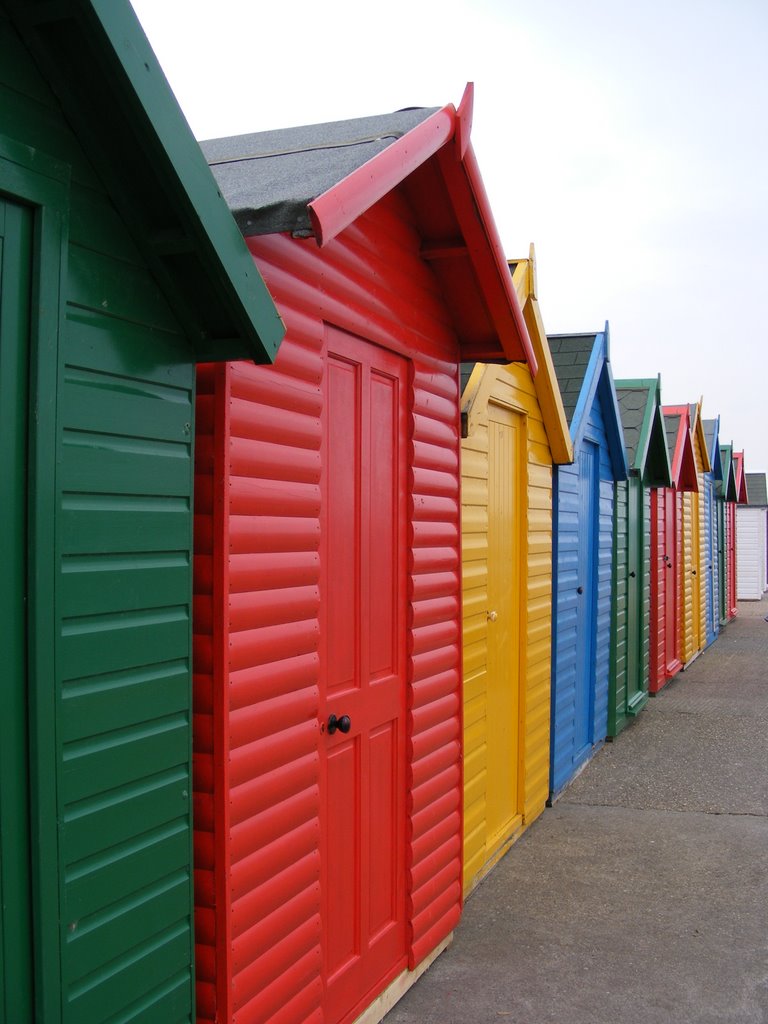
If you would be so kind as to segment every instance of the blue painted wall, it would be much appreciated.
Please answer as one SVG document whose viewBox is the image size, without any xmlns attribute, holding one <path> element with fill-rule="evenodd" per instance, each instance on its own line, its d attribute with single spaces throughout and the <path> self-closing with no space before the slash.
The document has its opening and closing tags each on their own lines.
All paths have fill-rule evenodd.
<svg viewBox="0 0 768 1024">
<path fill-rule="evenodd" d="M 607 729 L 611 610 L 612 532 L 614 493 L 614 474 L 610 458 L 599 390 L 589 414 L 587 427 L 573 465 L 554 467 L 553 623 L 551 763 L 550 784 L 553 797 L 564 787 L 605 738 Z M 593 500 L 593 519 L 594 554 L 592 566 L 579 563 L 591 546 L 587 542 L 588 524 L 579 521 L 579 472 L 585 471 L 585 460 L 578 457 L 582 447 L 591 444 L 597 447 L 597 470 Z M 589 640 L 591 673 L 580 672 L 577 627 L 580 619 L 592 630 Z M 583 706 L 588 709 L 588 740 L 581 744 L 578 712 Z M 584 585 L 584 594 L 577 594 L 578 585 Z"/>
</svg>

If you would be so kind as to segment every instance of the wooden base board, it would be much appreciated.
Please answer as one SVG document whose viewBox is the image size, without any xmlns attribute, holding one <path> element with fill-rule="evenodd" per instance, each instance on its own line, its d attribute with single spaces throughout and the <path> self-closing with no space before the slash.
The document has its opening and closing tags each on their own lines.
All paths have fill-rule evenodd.
<svg viewBox="0 0 768 1024">
<path fill-rule="evenodd" d="M 407 970 L 401 973 L 352 1024 L 378 1024 L 382 1019 L 407 992 L 410 988 L 428 969 L 442 952 L 452 943 L 454 934 L 452 931 L 435 949 L 431 954 L 416 967 L 413 971 Z"/>
</svg>

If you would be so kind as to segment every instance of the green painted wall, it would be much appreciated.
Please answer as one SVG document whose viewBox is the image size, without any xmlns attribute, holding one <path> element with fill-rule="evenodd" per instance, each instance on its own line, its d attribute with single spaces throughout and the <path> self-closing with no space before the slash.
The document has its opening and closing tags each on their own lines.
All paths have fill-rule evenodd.
<svg viewBox="0 0 768 1024">
<path fill-rule="evenodd" d="M 627 481 L 616 482 L 614 499 L 613 578 L 610 681 L 609 686 L 608 735 L 613 737 L 647 704 L 650 664 L 650 490 L 642 484 L 639 476 L 633 473 Z"/>
<path fill-rule="evenodd" d="M 167 1024 L 194 1020 L 193 983 L 191 804 L 191 585 L 194 368 L 186 339 L 63 116 L 0 6 L 0 192 L 12 197 L 26 193 L 36 228 L 31 259 L 36 302 L 23 348 L 29 378 L 27 476 L 24 494 L 30 550 L 25 583 L 28 613 L 12 627 L 25 661 L 13 687 L 29 722 L 14 796 L 31 822 L 24 829 L 33 854 L 29 889 L 22 892 L 33 928 L 31 959 L 38 1019 L 80 1024 L 130 1020 Z M 7 1024 L 33 1018 L 11 1007 L 9 965 L 4 948 L 4 999 Z M 2 886 L 12 877 L 8 849 L 16 844 L 1 818 Z M 3 578 L 3 599 L 18 608 L 18 595 Z M 30 195 L 47 196 L 47 181 L 58 199 L 39 205 Z"/>
</svg>

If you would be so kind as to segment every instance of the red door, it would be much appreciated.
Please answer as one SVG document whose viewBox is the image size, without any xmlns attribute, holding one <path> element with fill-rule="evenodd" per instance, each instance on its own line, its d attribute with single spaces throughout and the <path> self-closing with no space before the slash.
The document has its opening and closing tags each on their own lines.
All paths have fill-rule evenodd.
<svg viewBox="0 0 768 1024">
<path fill-rule="evenodd" d="M 396 355 L 329 327 L 324 413 L 323 630 L 320 707 L 322 808 L 321 835 L 325 1018 L 328 1024 L 352 1020 L 406 966 L 405 891 L 405 757 L 406 535 L 405 531 L 407 363 Z"/>
<path fill-rule="evenodd" d="M 664 625 L 665 637 L 666 667 L 667 678 L 671 678 L 681 667 L 679 651 L 678 606 L 679 601 L 678 578 L 678 564 L 677 495 L 671 488 L 664 488 L 664 527 L 665 597 L 665 621 Z"/>
</svg>

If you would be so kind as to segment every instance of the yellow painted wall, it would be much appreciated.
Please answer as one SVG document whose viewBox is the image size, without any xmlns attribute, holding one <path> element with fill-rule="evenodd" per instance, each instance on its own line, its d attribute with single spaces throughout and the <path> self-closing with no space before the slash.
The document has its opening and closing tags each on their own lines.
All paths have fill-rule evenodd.
<svg viewBox="0 0 768 1024">
<path fill-rule="evenodd" d="M 468 436 L 462 443 L 462 481 L 465 785 L 465 892 L 471 890 L 525 827 L 542 812 L 548 795 L 550 710 L 552 530 L 552 455 L 533 381 L 527 366 L 515 364 L 505 367 L 476 365 L 466 392 L 474 394 L 468 416 Z M 489 548 L 489 449 L 489 422 L 505 421 L 503 410 L 510 410 L 523 446 L 518 472 L 520 493 L 515 509 L 520 572 L 507 577 L 514 591 L 504 600 L 489 591 L 489 556 L 499 544 L 491 532 Z M 507 615 L 515 617 L 517 660 L 501 665 L 493 649 Z M 500 715 L 518 720 L 505 723 L 501 734 L 493 717 Z M 514 695 L 503 692 L 511 686 L 519 691 Z M 504 785 L 516 790 L 505 794 Z"/>
</svg>

